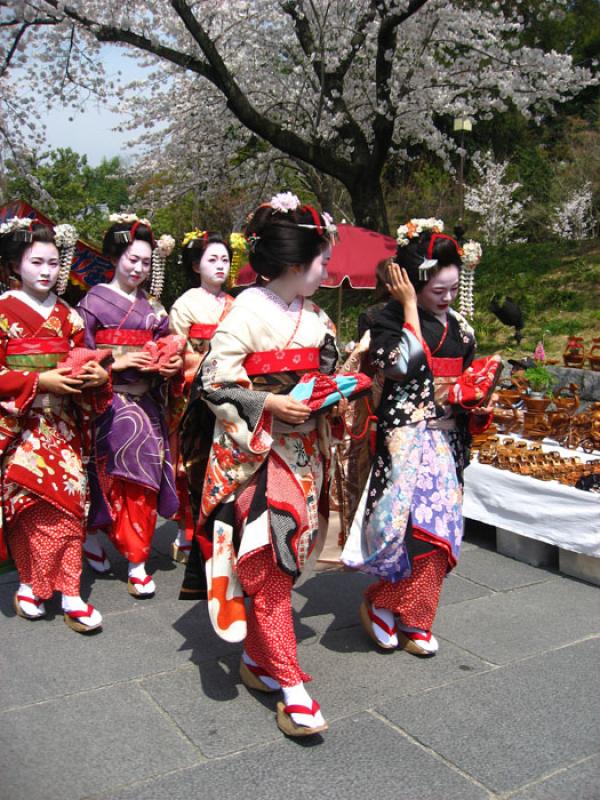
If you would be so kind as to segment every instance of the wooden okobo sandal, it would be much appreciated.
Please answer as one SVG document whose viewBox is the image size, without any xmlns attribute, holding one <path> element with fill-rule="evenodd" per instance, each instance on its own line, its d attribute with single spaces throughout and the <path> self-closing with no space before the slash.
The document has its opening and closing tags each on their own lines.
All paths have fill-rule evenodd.
<svg viewBox="0 0 600 800">
<path fill-rule="evenodd" d="M 590 367 L 593 371 L 600 371 L 600 337 L 596 337 L 592 339 L 592 344 L 588 355 Z"/>
</svg>

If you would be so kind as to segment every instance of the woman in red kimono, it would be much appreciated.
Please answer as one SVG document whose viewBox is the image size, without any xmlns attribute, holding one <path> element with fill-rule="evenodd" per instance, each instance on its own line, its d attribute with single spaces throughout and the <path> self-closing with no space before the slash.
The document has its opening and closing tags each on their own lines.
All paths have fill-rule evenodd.
<svg viewBox="0 0 600 800">
<path fill-rule="evenodd" d="M 182 244 L 182 263 L 187 275 L 190 288 L 174 302 L 169 315 L 169 327 L 173 333 L 185 336 L 188 342 L 184 358 L 185 387 L 183 395 L 172 405 L 169 425 L 171 453 L 176 473 L 176 483 L 180 510 L 174 519 L 180 524 L 176 539 L 172 546 L 172 560 L 185 563 L 191 561 L 182 590 L 182 599 L 198 599 L 197 583 L 201 567 L 198 548 L 193 539 L 193 518 L 189 495 L 186 472 L 179 450 L 179 427 L 193 380 L 205 356 L 218 325 L 228 314 L 234 299 L 222 289 L 229 276 L 232 252 L 230 244 L 215 232 L 194 230 L 185 234 Z"/>
<path fill-rule="evenodd" d="M 15 613 L 24 619 L 36 620 L 45 616 L 44 602 L 56 591 L 61 592 L 65 623 L 78 632 L 98 631 L 103 621 L 99 612 L 80 598 L 80 578 L 88 492 L 84 463 L 89 454 L 91 418 L 109 406 L 111 394 L 106 370 L 96 361 L 89 361 L 76 378 L 71 376 L 71 368 L 59 366 L 73 348 L 83 345 L 83 320 L 52 291 L 56 283 L 59 293 L 66 287 L 76 236 L 71 226 L 58 226 L 55 230 L 29 219 L 12 218 L 0 228 L 0 253 L 3 267 L 18 277 L 22 287 L 0 295 L 0 559 L 7 556 L 6 545 L 17 566 L 20 584 L 14 599 Z M 66 244 L 61 255 L 56 244 Z"/>
</svg>

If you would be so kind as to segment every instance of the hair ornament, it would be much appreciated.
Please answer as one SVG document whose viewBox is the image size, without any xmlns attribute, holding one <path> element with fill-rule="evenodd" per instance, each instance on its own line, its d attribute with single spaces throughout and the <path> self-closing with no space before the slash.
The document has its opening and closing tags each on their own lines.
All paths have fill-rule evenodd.
<svg viewBox="0 0 600 800">
<path fill-rule="evenodd" d="M 245 235 L 246 242 L 247 242 L 249 252 L 254 253 L 256 248 L 256 246 L 261 237 L 254 233 L 250 233 Z"/>
<path fill-rule="evenodd" d="M 431 231 L 434 233 L 442 233 L 444 229 L 444 223 L 442 220 L 433 218 L 413 218 L 404 224 L 398 227 L 396 240 L 398 245 L 401 247 L 407 246 L 413 238 L 419 237 L 424 231 Z"/>
<path fill-rule="evenodd" d="M 298 223 L 298 227 L 317 230 L 318 234 L 322 235 L 326 234 L 330 239 L 334 240 L 337 236 L 338 231 L 331 215 L 324 211 L 321 216 L 324 223 L 322 223 L 318 213 L 312 206 L 306 205 L 301 209 L 311 213 L 316 224 L 308 224 Z"/>
<path fill-rule="evenodd" d="M 482 255 L 482 249 L 480 244 L 473 240 L 469 240 L 463 246 L 460 252 L 463 265 L 460 276 L 459 289 L 459 307 L 460 313 L 469 318 L 473 318 L 474 312 L 474 286 L 475 270 L 481 259 Z"/>
<path fill-rule="evenodd" d="M 15 242 L 16 241 L 31 243 L 33 240 L 33 235 L 31 229 L 31 225 L 37 220 L 27 217 L 23 218 L 15 216 L 0 225 L 0 236 L 11 234 L 13 234 Z"/>
<path fill-rule="evenodd" d="M 274 211 L 286 214 L 291 211 L 297 210 L 300 206 L 300 200 L 296 195 L 289 191 L 280 193 L 273 196 L 268 204 Z"/>
<path fill-rule="evenodd" d="M 248 252 L 248 243 L 244 234 L 237 232 L 233 232 L 230 236 L 230 244 L 232 252 L 232 259 L 231 266 L 228 278 L 228 286 L 233 287 Z"/>
<path fill-rule="evenodd" d="M 167 234 L 163 234 L 156 242 L 156 246 L 153 250 L 152 255 L 152 266 L 151 283 L 149 293 L 158 300 L 164 287 L 165 271 L 166 258 L 172 253 L 175 247 L 175 239 L 171 236 Z"/>
<path fill-rule="evenodd" d="M 58 295 L 62 295 L 65 291 L 67 287 L 76 247 L 78 236 L 76 229 L 71 224 L 61 224 L 54 227 L 54 240 L 59 252 L 60 266 L 57 281 L 55 286 L 55 290 Z"/>
<path fill-rule="evenodd" d="M 419 265 L 418 270 L 418 277 L 420 281 L 427 281 L 429 278 L 429 272 L 438 265 L 438 261 L 435 259 L 423 259 L 423 262 Z"/>
<path fill-rule="evenodd" d="M 152 234 L 152 229 L 150 221 L 146 218 L 139 218 L 135 213 L 114 213 L 109 216 L 109 221 L 114 224 L 126 224 L 131 225 L 130 230 L 116 231 L 113 234 L 114 241 L 118 244 L 130 244 L 135 239 L 135 232 L 140 225 L 149 228 Z"/>
<path fill-rule="evenodd" d="M 193 243 L 201 239 L 207 242 L 208 240 L 208 231 L 206 230 L 194 229 L 184 234 L 184 236 L 181 245 L 184 248 L 193 246 Z"/>
</svg>

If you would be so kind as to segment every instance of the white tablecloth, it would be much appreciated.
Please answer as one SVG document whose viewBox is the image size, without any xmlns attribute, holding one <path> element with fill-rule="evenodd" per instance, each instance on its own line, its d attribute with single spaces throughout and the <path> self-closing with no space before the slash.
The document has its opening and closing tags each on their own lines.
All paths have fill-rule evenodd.
<svg viewBox="0 0 600 800">
<path fill-rule="evenodd" d="M 600 557 L 600 495 L 575 489 L 555 481 L 542 481 L 473 461 L 465 472 L 464 516 L 569 550 L 591 556 Z M 598 454 L 591 456 L 554 447 L 545 448 L 559 451 L 565 455 L 576 455 L 585 460 L 598 459 Z"/>
</svg>

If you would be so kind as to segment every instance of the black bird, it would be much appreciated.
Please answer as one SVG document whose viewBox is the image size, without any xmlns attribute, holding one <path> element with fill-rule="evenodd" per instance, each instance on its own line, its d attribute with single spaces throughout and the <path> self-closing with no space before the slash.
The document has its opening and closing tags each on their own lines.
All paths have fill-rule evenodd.
<svg viewBox="0 0 600 800">
<path fill-rule="evenodd" d="M 518 345 L 522 339 L 522 330 L 524 326 L 524 318 L 522 310 L 516 302 L 510 297 L 505 297 L 503 304 L 499 304 L 497 296 L 494 296 L 489 305 L 489 310 L 505 325 L 515 328 L 515 339 Z"/>
</svg>

